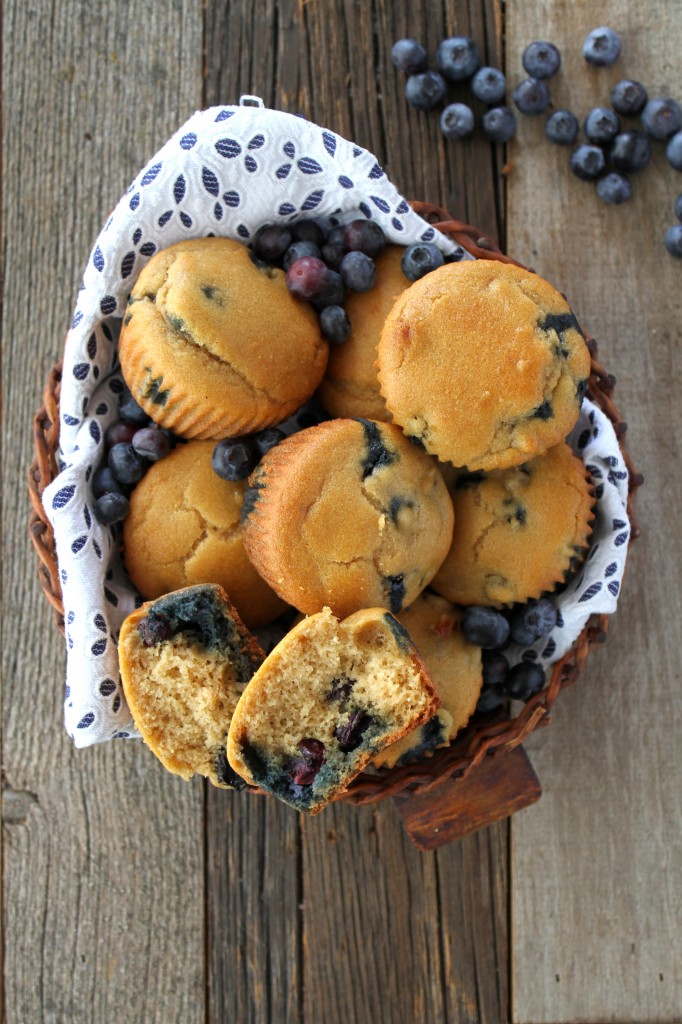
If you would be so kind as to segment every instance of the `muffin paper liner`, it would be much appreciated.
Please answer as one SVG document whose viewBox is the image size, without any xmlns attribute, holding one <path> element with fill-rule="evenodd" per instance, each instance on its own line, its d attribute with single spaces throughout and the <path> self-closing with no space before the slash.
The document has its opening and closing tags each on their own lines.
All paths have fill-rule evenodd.
<svg viewBox="0 0 682 1024">
<path fill-rule="evenodd" d="M 120 529 L 101 525 L 94 516 L 90 479 L 104 457 L 104 433 L 118 418 L 118 397 L 123 387 L 117 356 L 117 340 L 128 297 L 137 275 L 155 252 L 185 239 L 221 234 L 248 243 L 262 225 L 329 216 L 339 223 L 363 216 L 377 221 L 391 243 L 407 245 L 430 240 L 447 254 L 458 247 L 417 215 L 388 179 L 373 155 L 336 134 L 299 117 L 265 109 L 250 99 L 248 105 L 209 108 L 194 114 L 146 165 L 123 196 L 100 233 L 86 266 L 65 348 L 60 406 L 60 472 L 43 493 L 44 510 L 53 527 L 63 596 L 67 655 L 65 725 L 77 748 L 114 738 L 137 735 L 122 692 L 116 645 L 120 626 L 139 601 L 120 558 Z M 569 440 L 586 464 L 596 490 L 596 519 L 589 555 L 578 575 L 557 598 L 560 620 L 553 633 L 529 649 L 509 648 L 512 664 L 523 658 L 550 665 L 572 645 L 590 614 L 615 610 L 626 557 L 629 525 L 626 513 L 627 473 L 612 426 L 596 406 L 585 400 L 581 417 Z"/>
</svg>

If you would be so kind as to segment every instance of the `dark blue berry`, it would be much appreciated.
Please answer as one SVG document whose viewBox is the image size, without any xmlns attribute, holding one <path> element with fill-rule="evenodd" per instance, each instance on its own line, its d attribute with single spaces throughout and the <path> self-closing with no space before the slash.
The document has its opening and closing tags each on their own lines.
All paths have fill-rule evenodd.
<svg viewBox="0 0 682 1024">
<path fill-rule="evenodd" d="M 327 236 L 322 224 L 315 220 L 302 220 L 290 226 L 290 230 L 293 238 L 296 242 L 310 242 L 320 247 Z"/>
<path fill-rule="evenodd" d="M 632 186 L 629 180 L 624 174 L 617 172 L 610 172 L 597 181 L 596 190 L 600 199 L 610 204 L 618 205 L 630 199 L 632 195 Z"/>
<path fill-rule="evenodd" d="M 351 326 L 350 322 L 344 309 L 338 305 L 330 305 L 322 310 L 320 316 L 320 323 L 323 336 L 329 341 L 334 344 L 342 344 L 347 340 L 350 334 Z"/>
<path fill-rule="evenodd" d="M 220 441 L 216 444 L 212 456 L 212 469 L 222 478 L 229 481 L 236 481 L 246 479 L 255 467 L 259 459 L 259 455 L 250 440 L 245 438 L 228 438 Z"/>
<path fill-rule="evenodd" d="M 586 61 L 596 67 L 604 67 L 612 65 L 619 57 L 621 50 L 621 39 L 615 31 L 608 27 L 599 27 L 588 34 L 583 45 L 583 56 Z"/>
<path fill-rule="evenodd" d="M 476 711 L 481 714 L 487 714 L 499 709 L 508 698 L 505 687 L 501 685 L 495 685 L 483 689 L 479 697 L 476 707 Z"/>
<path fill-rule="evenodd" d="M 280 443 L 286 436 L 283 431 L 275 427 L 270 427 L 262 430 L 252 435 L 249 440 L 253 445 L 259 457 L 263 456 L 271 449 Z"/>
<path fill-rule="evenodd" d="M 643 109 L 648 99 L 647 89 L 638 81 L 625 79 L 620 81 L 614 85 L 611 91 L 611 105 L 616 112 L 623 116 L 631 116 L 640 113 Z"/>
<path fill-rule="evenodd" d="M 264 260 L 273 263 L 281 258 L 292 243 L 292 235 L 288 229 L 280 225 L 270 225 L 260 230 L 253 242 L 253 249 L 257 256 Z"/>
<path fill-rule="evenodd" d="M 474 124 L 474 116 L 472 110 L 467 105 L 460 103 L 454 103 L 445 107 L 441 115 L 440 122 L 441 131 L 446 138 L 451 139 L 456 139 L 463 138 L 469 135 L 473 132 Z"/>
<path fill-rule="evenodd" d="M 325 747 L 323 742 L 312 738 L 306 738 L 299 741 L 298 748 L 302 756 L 293 760 L 289 769 L 289 774 L 293 783 L 299 786 L 311 785 L 325 761 Z"/>
<path fill-rule="evenodd" d="M 144 474 L 146 467 L 145 462 L 138 454 L 130 443 L 120 443 L 113 446 L 108 453 L 108 465 L 116 479 L 123 484 L 133 485 L 139 481 Z"/>
<path fill-rule="evenodd" d="M 675 258 L 682 259 L 682 224 L 677 224 L 668 228 L 665 234 L 664 240 L 667 251 Z"/>
<path fill-rule="evenodd" d="M 325 245 L 344 245 L 344 236 L 346 228 L 346 225 L 341 224 L 337 224 L 330 229 L 325 239 Z"/>
<path fill-rule="evenodd" d="M 675 201 L 675 214 L 678 220 L 682 221 L 682 192 L 677 197 Z"/>
<path fill-rule="evenodd" d="M 523 662 L 511 668 L 506 685 L 506 691 L 514 700 L 526 701 L 532 696 L 540 692 L 545 685 L 545 673 L 541 666 L 530 662 Z"/>
<path fill-rule="evenodd" d="M 619 132 L 620 122 L 616 113 L 608 107 L 596 107 L 589 112 L 584 123 L 584 132 L 589 142 L 596 144 L 603 144 L 611 142 Z"/>
<path fill-rule="evenodd" d="M 444 264 L 444 257 L 441 251 L 431 243 L 417 243 L 406 248 L 401 261 L 401 268 L 405 276 L 412 281 L 417 280 Z"/>
<path fill-rule="evenodd" d="M 651 159 L 652 153 L 652 146 L 649 138 L 645 133 L 638 131 L 627 131 L 619 134 L 615 137 L 609 151 L 610 161 L 616 170 L 629 173 L 637 172 L 647 166 Z"/>
<path fill-rule="evenodd" d="M 666 155 L 669 163 L 677 170 L 682 171 L 682 131 L 678 131 L 669 139 L 666 149 Z"/>
<path fill-rule="evenodd" d="M 499 612 L 492 608 L 475 606 L 466 608 L 463 613 L 460 626 L 463 636 L 472 643 L 486 649 L 494 649 L 502 647 L 508 640 L 510 632 L 509 624 L 506 618 Z"/>
<path fill-rule="evenodd" d="M 351 712 L 347 721 L 343 725 L 339 725 L 334 728 L 333 733 L 338 742 L 340 750 L 345 753 L 353 752 L 361 744 L 364 733 L 374 720 L 372 716 L 359 709 Z"/>
<path fill-rule="evenodd" d="M 535 115 L 543 113 L 549 105 L 550 99 L 548 87 L 543 81 L 532 78 L 527 78 L 518 85 L 512 94 L 512 98 L 517 108 L 522 114 Z"/>
<path fill-rule="evenodd" d="M 395 67 L 408 75 L 412 75 L 422 71 L 426 68 L 427 54 L 423 46 L 417 40 L 406 38 L 396 41 L 392 49 L 392 60 Z"/>
<path fill-rule="evenodd" d="M 130 443 L 137 430 L 140 428 L 134 424 L 128 423 L 118 422 L 111 425 L 105 432 L 105 444 L 108 449 L 119 443 Z M 150 422 L 147 416 L 146 422 Z"/>
<path fill-rule="evenodd" d="M 344 244 L 349 251 L 361 251 L 375 260 L 381 254 L 386 246 L 386 239 L 380 226 L 373 221 L 358 219 L 346 225 L 343 235 Z"/>
<path fill-rule="evenodd" d="M 283 259 L 283 267 L 285 271 L 288 270 L 292 263 L 301 258 L 310 256 L 321 259 L 321 251 L 318 245 L 313 242 L 304 240 L 295 242 L 287 249 Z"/>
<path fill-rule="evenodd" d="M 331 244 L 327 243 L 321 247 L 321 257 L 330 269 L 338 270 L 342 260 L 347 251 L 346 247 L 341 243 Z"/>
<path fill-rule="evenodd" d="M 340 274 L 345 285 L 348 289 L 359 292 L 369 291 L 373 288 L 376 280 L 376 267 L 372 259 L 361 251 L 351 251 L 344 256 L 340 265 Z"/>
<path fill-rule="evenodd" d="M 577 118 L 571 111 L 561 109 L 555 111 L 548 116 L 545 126 L 545 135 L 552 142 L 559 145 L 572 145 L 577 137 L 579 130 L 579 124 Z"/>
<path fill-rule="evenodd" d="M 165 457 L 171 450 L 171 440 L 167 434 L 157 427 L 146 427 L 137 431 L 132 440 L 132 445 L 138 455 L 150 462 L 155 462 Z"/>
<path fill-rule="evenodd" d="M 482 117 L 482 126 L 485 137 L 490 141 L 497 143 L 505 143 L 514 137 L 516 130 L 516 120 L 513 111 L 506 105 L 489 109 Z"/>
<path fill-rule="evenodd" d="M 407 101 L 417 109 L 426 111 L 436 108 L 441 102 L 445 93 L 445 83 L 441 75 L 436 72 L 429 70 L 422 73 L 412 75 L 407 79 L 405 87 L 405 96 Z"/>
<path fill-rule="evenodd" d="M 121 394 L 119 398 L 119 416 L 124 422 L 140 426 L 146 426 L 149 421 L 149 416 L 139 405 L 132 396 L 130 391 L 126 389 Z"/>
<path fill-rule="evenodd" d="M 504 685 L 509 671 L 509 663 L 505 655 L 498 651 L 492 651 L 484 650 L 482 653 L 482 663 L 483 687 L 500 686 Z"/>
<path fill-rule="evenodd" d="M 485 66 L 476 72 L 471 82 L 471 89 L 475 97 L 485 104 L 492 105 L 497 104 L 504 99 L 506 91 L 506 80 L 504 74 L 498 68 Z"/>
<path fill-rule="evenodd" d="M 542 80 L 551 78 L 557 73 L 561 65 L 561 54 L 557 47 L 550 42 L 542 41 L 536 41 L 529 44 L 524 51 L 522 58 L 523 67 L 529 76 Z"/>
<path fill-rule="evenodd" d="M 94 497 L 98 498 L 107 493 L 112 492 L 122 494 L 127 496 L 129 488 L 118 480 L 116 478 L 108 466 L 104 466 L 97 470 L 92 479 L 92 488 Z"/>
<path fill-rule="evenodd" d="M 533 601 L 521 606 L 517 606 L 512 613 L 510 622 L 511 628 L 511 638 L 515 643 L 526 646 L 549 634 L 556 626 L 558 615 L 555 605 L 548 598 L 542 598 L 537 601 Z"/>
<path fill-rule="evenodd" d="M 127 515 L 129 511 L 129 503 L 128 498 L 121 494 L 114 492 L 109 492 L 104 494 L 95 501 L 94 508 L 95 515 L 99 522 L 105 525 L 110 525 L 122 521 Z"/>
<path fill-rule="evenodd" d="M 480 65 L 480 54 L 476 43 L 470 37 L 450 37 L 440 43 L 437 53 L 437 65 L 442 74 L 451 81 L 463 81 L 472 77 Z"/>
<path fill-rule="evenodd" d="M 647 102 L 641 116 L 642 125 L 650 136 L 658 140 L 665 140 L 682 129 L 682 111 L 678 103 L 670 97 L 655 97 Z"/>
<path fill-rule="evenodd" d="M 286 282 L 290 292 L 298 298 L 303 299 L 311 299 L 320 294 L 326 284 L 329 271 L 321 259 L 309 256 L 294 261 L 289 267 L 286 273 Z"/>
<path fill-rule="evenodd" d="M 319 311 L 329 306 L 336 305 L 342 305 L 345 299 L 346 290 L 341 275 L 333 270 L 329 270 L 327 276 L 326 282 L 322 290 L 311 300 L 313 304 Z"/>
<path fill-rule="evenodd" d="M 584 144 L 577 147 L 570 156 L 570 166 L 573 173 L 582 180 L 594 180 L 600 176 L 603 172 L 605 167 L 605 160 L 603 152 L 599 147 L 592 145 L 586 145 Z"/>
</svg>

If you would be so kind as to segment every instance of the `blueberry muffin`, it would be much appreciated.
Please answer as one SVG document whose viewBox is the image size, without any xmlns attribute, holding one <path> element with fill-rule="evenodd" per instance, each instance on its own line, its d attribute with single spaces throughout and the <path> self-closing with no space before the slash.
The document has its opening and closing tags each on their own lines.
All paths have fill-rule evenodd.
<svg viewBox="0 0 682 1024">
<path fill-rule="evenodd" d="M 335 419 L 298 433 L 268 452 L 250 479 L 244 499 L 243 530 L 245 548 L 254 566 L 283 600 L 309 615 L 329 606 L 340 619 L 365 607 L 383 606 L 395 614 L 414 600 L 434 575 L 449 550 L 453 528 L 452 502 L 436 464 L 425 452 L 410 443 L 396 426 L 365 420 Z"/>
<path fill-rule="evenodd" d="M 270 622 L 285 610 L 286 606 L 255 570 L 244 549 L 240 520 L 246 481 L 232 482 L 222 479 L 212 470 L 211 459 L 215 443 L 210 441 L 191 441 L 177 447 L 164 459 L 152 465 L 131 494 L 129 513 L 123 524 L 124 560 L 132 581 L 142 596 L 149 600 L 193 584 L 214 583 L 224 587 L 247 627 L 255 628 Z"/>
<path fill-rule="evenodd" d="M 264 662 L 244 692 L 234 712 L 227 743 L 227 757 L 231 768 L 247 782 L 256 785 L 296 808 L 315 814 L 346 787 L 381 749 L 433 716 L 440 702 L 409 635 L 391 614 L 380 608 L 361 610 L 340 623 L 327 609 L 304 620 L 290 632 Z"/>
<path fill-rule="evenodd" d="M 287 289 L 284 272 L 261 263 L 244 245 L 226 238 L 208 238 L 182 242 L 155 255 L 143 269 L 131 293 L 119 341 L 119 353 L 123 375 L 136 400 L 155 421 L 182 436 L 196 438 L 220 438 L 252 432 L 285 419 L 315 391 L 324 373 L 329 349 L 321 335 L 316 314 L 308 304 L 296 300 Z"/>
<path fill-rule="evenodd" d="M 475 709 L 482 685 L 482 665 L 481 648 L 466 640 L 460 630 L 461 611 L 439 595 L 425 591 L 412 605 L 397 616 L 400 623 L 405 627 L 421 656 L 442 703 L 436 715 L 416 730 L 382 750 L 371 762 L 377 767 L 392 767 L 428 755 L 438 748 L 447 745 L 468 722 Z"/>
<path fill-rule="evenodd" d="M 447 264 L 414 283 L 398 300 L 386 320 L 377 352 L 381 391 L 394 421 L 438 458 L 473 471 L 505 468 L 523 463 L 563 440 L 576 423 L 590 371 L 590 357 L 582 332 L 565 299 L 549 283 L 527 270 L 490 259 Z"/>
<path fill-rule="evenodd" d="M 450 552 L 430 585 L 433 589 L 453 602 L 463 605 L 500 606 L 536 598 L 555 587 L 584 555 L 591 530 L 593 497 L 584 466 L 565 442 L 519 467 L 482 474 L 462 475 L 452 493 L 457 519 L 457 530 Z"/>
<path fill-rule="evenodd" d="M 123 689 L 136 726 L 145 742 L 168 770 L 188 780 L 196 773 L 206 777 L 215 785 L 224 788 L 244 788 L 244 781 L 229 767 L 225 752 L 225 743 L 234 709 L 245 687 L 264 659 L 264 654 L 242 624 L 236 611 L 220 587 L 208 585 L 184 589 L 143 605 L 125 620 L 121 629 L 118 648 Z"/>
<path fill-rule="evenodd" d="M 397 299 L 410 283 L 402 271 L 401 264 L 404 248 L 390 245 L 376 261 L 376 283 L 368 292 L 349 292 L 344 306 L 351 324 L 350 336 L 343 345 L 332 347 L 325 375 L 318 393 L 324 407 L 335 417 L 363 417 L 374 420 L 390 422 L 390 417 L 380 393 L 376 365 L 378 343 L 386 317 Z"/>
</svg>

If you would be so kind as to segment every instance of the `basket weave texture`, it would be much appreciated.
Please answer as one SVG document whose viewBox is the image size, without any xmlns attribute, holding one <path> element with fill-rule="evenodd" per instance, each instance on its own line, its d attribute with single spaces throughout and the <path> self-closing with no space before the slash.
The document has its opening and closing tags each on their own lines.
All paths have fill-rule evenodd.
<svg viewBox="0 0 682 1024">
<path fill-rule="evenodd" d="M 516 718 L 503 713 L 475 717 L 450 746 L 437 751 L 430 757 L 406 766 L 358 776 L 338 799 L 360 805 L 373 803 L 415 789 L 426 792 L 452 779 L 468 777 L 486 757 L 513 749 L 538 727 L 549 725 L 552 707 L 562 689 L 577 680 L 591 647 L 605 642 L 609 617 L 604 614 L 591 616 L 571 650 L 554 664 L 547 686 L 528 701 Z M 39 580 L 45 596 L 54 610 L 57 626 L 64 634 L 64 612 L 53 533 L 43 507 L 42 493 L 57 475 L 57 453 L 59 445 L 59 402 L 61 382 L 60 362 L 52 370 L 46 383 L 42 406 L 34 418 L 34 459 L 29 470 L 29 494 L 32 508 L 29 521 L 30 536 L 39 561 Z M 623 442 L 628 428 L 612 399 L 616 379 L 599 363 L 596 343 L 588 335 L 587 342 L 591 355 L 591 369 L 587 394 L 613 424 L 629 475 L 628 512 L 631 524 L 630 544 L 641 534 L 634 516 L 633 501 L 643 478 L 637 473 Z M 491 259 L 523 266 L 501 252 L 492 240 L 467 223 L 454 219 L 443 208 L 423 202 L 412 202 L 415 211 L 440 231 L 447 235 L 478 259 Z"/>
</svg>

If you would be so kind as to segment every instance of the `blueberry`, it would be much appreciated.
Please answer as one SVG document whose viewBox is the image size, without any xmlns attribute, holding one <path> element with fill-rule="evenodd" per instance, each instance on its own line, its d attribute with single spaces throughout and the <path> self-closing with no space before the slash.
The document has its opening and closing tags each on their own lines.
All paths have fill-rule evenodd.
<svg viewBox="0 0 682 1024">
<path fill-rule="evenodd" d="M 583 56 L 586 61 L 596 67 L 604 67 L 612 65 L 619 57 L 621 50 L 621 39 L 615 31 L 608 27 L 601 27 L 591 31 L 587 36 L 583 45 Z"/>
<path fill-rule="evenodd" d="M 638 131 L 627 131 L 619 134 L 615 137 L 610 148 L 609 155 L 610 161 L 616 170 L 631 173 L 641 170 L 649 163 L 652 153 L 652 146 L 649 138 L 645 133 Z"/>
<path fill-rule="evenodd" d="M 105 443 L 107 448 L 111 448 L 118 443 L 127 443 L 131 442 L 134 435 L 139 428 L 136 424 L 128 423 L 118 422 L 111 425 L 105 432 Z M 150 421 L 147 416 L 146 422 Z"/>
<path fill-rule="evenodd" d="M 677 170 L 682 171 L 682 131 L 677 131 L 669 140 L 666 149 L 666 155 L 669 163 Z"/>
<path fill-rule="evenodd" d="M 485 66 L 476 72 L 471 82 L 471 90 L 476 98 L 489 105 L 497 104 L 504 99 L 506 90 L 506 80 L 504 74 L 498 68 Z"/>
<path fill-rule="evenodd" d="M 373 288 L 376 278 L 376 268 L 372 259 L 361 251 L 351 251 L 344 256 L 340 265 L 340 274 L 345 285 L 348 289 L 358 292 L 366 292 Z"/>
<path fill-rule="evenodd" d="M 676 216 L 678 220 L 682 221 L 682 192 L 676 198 L 674 207 Z"/>
<path fill-rule="evenodd" d="M 212 456 L 212 469 L 222 478 L 229 481 L 236 481 L 246 479 L 255 467 L 258 461 L 259 457 L 255 447 L 248 438 L 228 438 L 220 441 L 216 444 Z"/>
<path fill-rule="evenodd" d="M 542 598 L 537 601 L 533 601 L 515 608 L 512 613 L 510 622 L 511 628 L 511 638 L 515 643 L 526 646 L 549 634 L 556 625 L 558 616 L 555 605 L 548 598 Z"/>
<path fill-rule="evenodd" d="M 333 731 L 333 734 L 337 740 L 341 751 L 345 753 L 353 752 L 361 744 L 364 733 L 374 720 L 372 716 L 361 710 L 357 710 L 350 713 L 349 717 L 345 724 L 336 726 Z"/>
<path fill-rule="evenodd" d="M 641 116 L 642 125 L 650 136 L 658 140 L 665 140 L 682 129 L 682 111 L 678 103 L 670 97 L 655 97 L 647 102 Z"/>
<path fill-rule="evenodd" d="M 476 711 L 481 714 L 487 714 L 499 709 L 508 698 L 505 687 L 501 685 L 495 685 L 483 689 L 479 697 L 476 707 Z"/>
<path fill-rule="evenodd" d="M 291 779 L 296 785 L 303 786 L 312 784 L 320 769 L 325 761 L 324 750 L 325 752 L 324 742 L 311 738 L 304 738 L 297 744 L 302 756 L 293 760 L 290 767 L 289 772 Z"/>
<path fill-rule="evenodd" d="M 342 344 L 347 340 L 350 334 L 351 326 L 350 322 L 344 309 L 338 305 L 330 305 L 322 310 L 320 316 L 320 323 L 323 336 L 329 341 L 334 344 Z"/>
<path fill-rule="evenodd" d="M 480 54 L 476 44 L 470 37 L 450 37 L 440 43 L 437 53 L 437 66 L 444 76 L 451 81 L 463 81 L 472 77 L 480 65 Z"/>
<path fill-rule="evenodd" d="M 523 662 L 511 668 L 506 685 L 506 689 L 509 696 L 516 700 L 525 701 L 542 690 L 545 685 L 545 673 L 541 666 L 530 662 Z"/>
<path fill-rule="evenodd" d="M 600 176 L 604 170 L 605 166 L 605 160 L 603 152 L 599 147 L 592 145 L 586 145 L 584 144 L 577 147 L 570 156 L 570 166 L 573 173 L 582 180 L 594 180 Z"/>
<path fill-rule="evenodd" d="M 171 438 L 158 427 L 147 427 L 139 429 L 135 434 L 131 443 L 138 455 L 150 462 L 155 462 L 165 457 L 171 451 Z"/>
<path fill-rule="evenodd" d="M 337 271 L 340 267 L 341 262 L 347 250 L 343 242 L 337 243 L 332 243 L 326 242 L 321 248 L 321 257 L 330 269 Z"/>
<path fill-rule="evenodd" d="M 103 466 L 95 472 L 92 483 L 93 497 L 98 498 L 107 493 L 117 493 L 127 496 L 129 490 L 127 486 L 118 481 L 108 466 Z"/>
<path fill-rule="evenodd" d="M 510 632 L 509 624 L 506 618 L 499 612 L 492 608 L 475 606 L 466 608 L 463 613 L 460 626 L 463 636 L 472 643 L 486 649 L 494 649 L 502 647 L 508 640 Z"/>
<path fill-rule="evenodd" d="M 600 199 L 610 204 L 618 205 L 630 199 L 632 195 L 632 186 L 629 179 L 623 174 L 618 172 L 610 172 L 597 181 L 596 190 Z"/>
<path fill-rule="evenodd" d="M 292 263 L 301 258 L 310 256 L 321 259 L 321 251 L 318 245 L 313 242 L 303 240 L 292 243 L 286 251 L 283 260 L 283 267 L 285 271 L 288 270 Z"/>
<path fill-rule="evenodd" d="M 509 669 L 509 663 L 505 655 L 498 651 L 489 651 L 485 650 L 482 654 L 482 662 L 483 684 L 483 688 L 501 686 L 505 683 Z"/>
<path fill-rule="evenodd" d="M 341 275 L 333 270 L 328 270 L 326 283 L 320 292 L 311 299 L 312 303 L 319 311 L 329 306 L 336 305 L 342 305 L 345 299 L 346 290 Z"/>
<path fill-rule="evenodd" d="M 668 228 L 665 234 L 664 240 L 667 251 L 675 258 L 682 259 L 682 224 L 677 224 Z"/>
<path fill-rule="evenodd" d="M 460 103 L 454 103 L 445 107 L 441 115 L 440 122 L 441 131 L 446 138 L 451 139 L 456 139 L 463 138 L 469 135 L 473 132 L 474 122 L 474 116 L 472 110 L 467 105 Z"/>
<path fill-rule="evenodd" d="M 406 248 L 401 261 L 401 270 L 410 281 L 415 281 L 444 264 L 444 257 L 440 250 L 431 243 L 416 243 Z"/>
<path fill-rule="evenodd" d="M 119 416 L 124 422 L 140 426 L 146 426 L 149 421 L 149 416 L 139 405 L 132 396 L 131 392 L 126 388 L 121 394 L 119 398 Z"/>
<path fill-rule="evenodd" d="M 544 41 L 536 41 L 529 44 L 524 51 L 522 58 L 523 66 L 528 75 L 534 78 L 543 80 L 553 77 L 558 71 L 561 65 L 561 57 L 560 52 L 554 44 Z"/>
<path fill-rule="evenodd" d="M 129 501 L 124 495 L 114 492 L 108 492 L 99 497 L 95 502 L 94 507 L 95 515 L 98 521 L 104 525 L 110 525 L 122 521 L 127 515 L 129 511 Z"/>
<path fill-rule="evenodd" d="M 329 271 L 321 259 L 310 256 L 295 260 L 289 267 L 286 273 L 286 282 L 290 292 L 298 298 L 305 299 L 311 299 L 320 293 L 326 284 Z"/>
<path fill-rule="evenodd" d="M 441 103 L 445 93 L 445 83 L 441 75 L 429 69 L 428 71 L 408 77 L 405 87 L 405 96 L 407 101 L 417 109 L 426 111 L 434 109 Z"/>
<path fill-rule="evenodd" d="M 423 46 L 416 40 L 407 38 L 397 40 L 392 49 L 392 62 L 398 70 L 410 75 L 423 71 L 426 67 L 427 59 L 427 53 Z"/>
<path fill-rule="evenodd" d="M 347 249 L 353 251 L 360 251 L 374 259 L 381 255 L 386 245 L 386 239 L 380 226 L 374 222 L 369 220 L 357 219 L 346 225 L 343 235 L 343 240 Z"/>
<path fill-rule="evenodd" d="M 292 243 L 292 236 L 290 231 L 282 225 L 271 225 L 261 229 L 256 236 L 253 243 L 253 249 L 258 257 L 271 263 L 278 262 Z"/>
<path fill-rule="evenodd" d="M 584 132 L 589 142 L 596 144 L 610 143 L 620 130 L 620 122 L 616 113 L 608 107 L 594 107 L 588 114 L 584 123 Z"/>
<path fill-rule="evenodd" d="M 286 436 L 283 431 L 275 427 L 269 427 L 251 435 L 250 440 L 254 447 L 259 457 L 263 456 L 270 450 L 281 442 Z"/>
<path fill-rule="evenodd" d="M 315 220 L 304 219 L 291 225 L 289 229 L 295 242 L 309 242 L 314 244 L 319 247 L 324 241 L 327 233 L 319 222 Z"/>
<path fill-rule="evenodd" d="M 119 482 L 130 485 L 137 483 L 143 476 L 146 468 L 144 460 L 140 457 L 130 443 L 120 443 L 113 446 L 108 453 L 108 467 Z"/>
<path fill-rule="evenodd" d="M 616 112 L 623 116 L 631 116 L 640 113 L 643 109 L 648 99 L 647 89 L 641 83 L 635 80 L 624 79 L 614 85 L 611 91 L 611 105 Z"/>
<path fill-rule="evenodd" d="M 577 118 L 571 111 L 561 109 L 555 111 L 548 116 L 545 126 L 545 135 L 552 142 L 559 145 L 572 145 L 577 137 L 579 130 L 579 124 Z"/>
<path fill-rule="evenodd" d="M 549 90 L 544 81 L 532 78 L 527 78 L 518 85 L 512 94 L 512 98 L 517 108 L 522 114 L 531 115 L 541 114 L 546 110 L 550 102 Z"/>
<path fill-rule="evenodd" d="M 330 229 L 325 240 L 325 245 L 331 245 L 344 244 L 344 238 L 346 227 L 346 225 L 341 224 L 337 224 Z"/>
<path fill-rule="evenodd" d="M 489 109 L 482 117 L 482 126 L 485 137 L 490 141 L 497 143 L 505 143 L 514 137 L 516 130 L 516 120 L 513 112 L 508 106 L 502 106 Z"/>
</svg>

